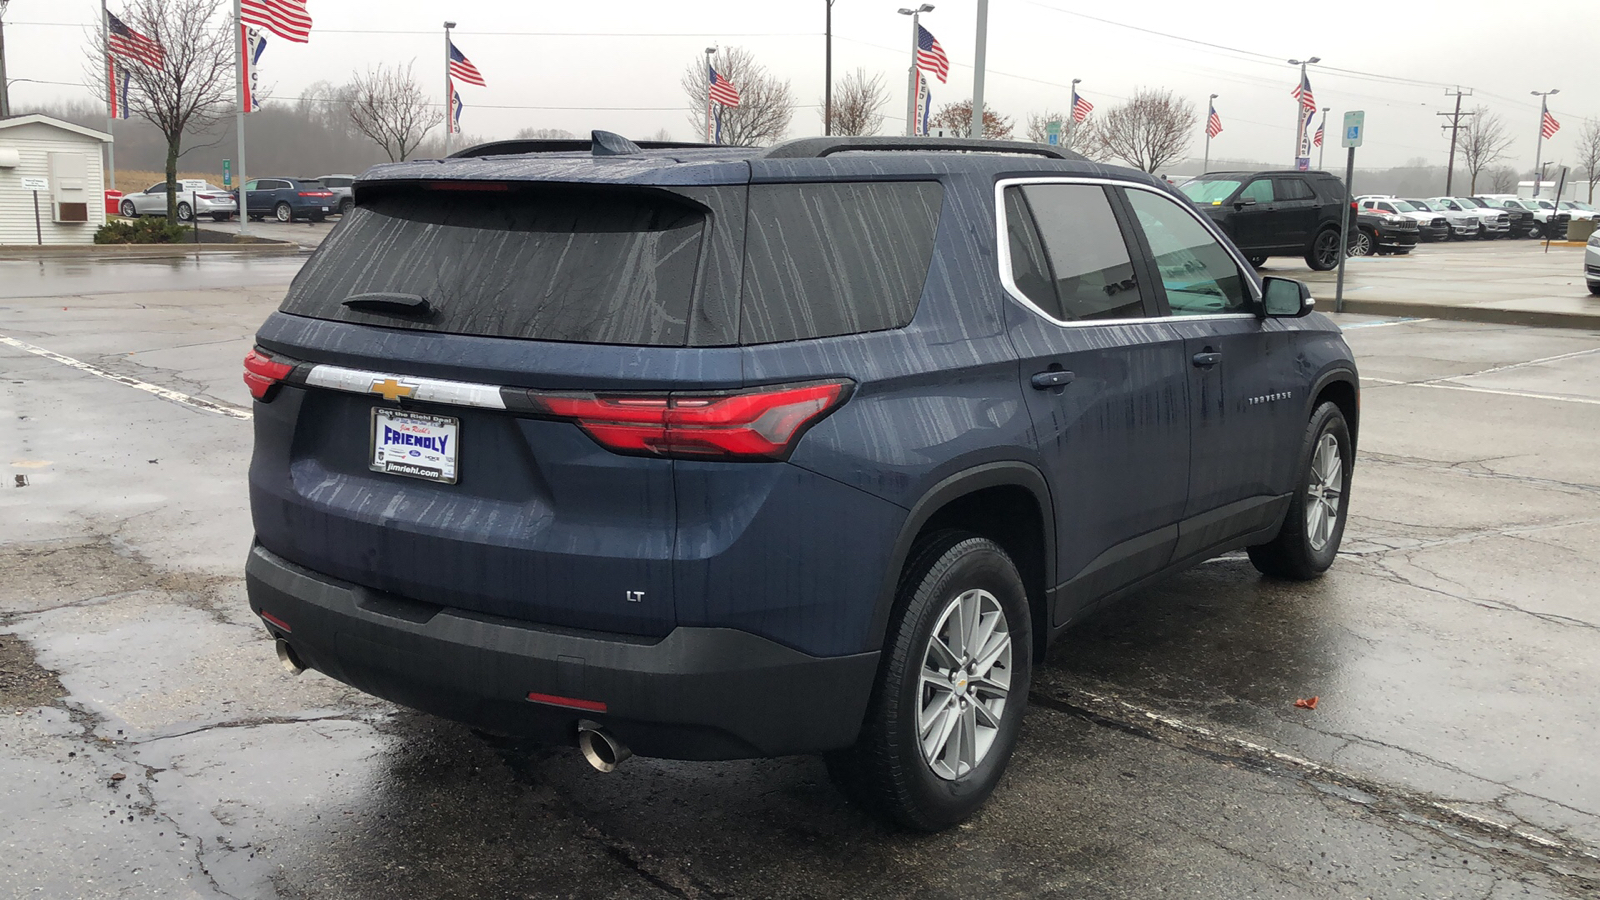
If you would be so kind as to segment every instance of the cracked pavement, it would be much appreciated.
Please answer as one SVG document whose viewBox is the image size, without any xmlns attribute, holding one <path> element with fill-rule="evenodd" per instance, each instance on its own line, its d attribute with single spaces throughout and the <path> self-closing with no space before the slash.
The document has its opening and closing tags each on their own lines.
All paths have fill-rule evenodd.
<svg viewBox="0 0 1600 900">
<path fill-rule="evenodd" d="M 315 673 L 289 678 L 244 603 L 241 570 L 250 530 L 243 489 L 250 423 L 183 406 L 4 345 L 0 355 L 0 669 L 0 897 L 959 897 L 1581 897 L 1600 891 L 1599 673 L 1600 401 L 1600 369 L 1600 334 L 1440 322 L 1384 323 L 1344 316 L 1367 383 L 1346 551 L 1326 578 L 1308 585 L 1262 580 L 1240 555 L 1217 559 L 1131 598 L 1070 631 L 1039 671 L 1021 745 L 994 801 L 971 823 L 935 837 L 897 834 L 844 803 L 815 758 L 697 764 L 634 758 L 610 777 L 592 773 L 573 750 L 503 742 L 363 695 Z M 248 407 L 238 361 L 299 260 L 218 260 L 97 264 L 0 262 L 0 334 L 213 402 Z M 1440 379 L 1490 392 L 1430 389 Z"/>
</svg>

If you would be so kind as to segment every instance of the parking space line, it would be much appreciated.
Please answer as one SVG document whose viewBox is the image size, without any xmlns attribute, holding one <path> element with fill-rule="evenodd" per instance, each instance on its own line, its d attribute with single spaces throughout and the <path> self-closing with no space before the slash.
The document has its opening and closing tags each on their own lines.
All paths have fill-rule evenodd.
<svg viewBox="0 0 1600 900">
<path fill-rule="evenodd" d="M 1600 399 L 1545 394 L 1536 392 L 1501 389 L 1493 389 L 1433 381 L 1415 382 L 1402 381 L 1362 376 L 1361 381 L 1387 386 L 1400 386 L 1441 389 L 1571 403 L 1600 406 Z"/>
<path fill-rule="evenodd" d="M 80 360 L 0 334 L 0 343 L 79 370 L 194 409 L 237 419 L 248 420 L 252 418 L 252 412 L 232 405 L 209 401 L 123 375 L 111 372 Z"/>
<path fill-rule="evenodd" d="M 1339 326 L 1342 331 L 1365 328 L 1386 327 L 1407 324 L 1417 324 L 1437 321 L 1433 318 L 1401 318 L 1393 320 L 1362 322 Z"/>
</svg>

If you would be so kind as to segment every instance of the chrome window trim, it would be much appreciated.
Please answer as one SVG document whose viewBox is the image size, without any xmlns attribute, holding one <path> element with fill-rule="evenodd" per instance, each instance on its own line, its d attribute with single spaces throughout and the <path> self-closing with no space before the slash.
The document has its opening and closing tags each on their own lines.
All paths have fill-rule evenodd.
<svg viewBox="0 0 1600 900">
<path fill-rule="evenodd" d="M 1079 184 L 1118 187 L 1143 190 L 1162 196 L 1189 213 L 1233 257 L 1242 274 L 1249 266 L 1240 253 L 1205 217 L 1154 186 L 1113 179 L 1082 176 L 1036 176 L 1001 179 L 996 182 L 994 195 L 996 211 L 996 242 L 1000 281 L 1009 297 L 1043 319 L 1060 327 L 1083 327 L 1246 319 L 1259 319 L 1255 312 L 1225 313 L 1190 316 L 1165 315 L 1117 319 L 1063 320 L 1055 318 L 1032 302 L 1014 283 L 1008 237 L 1004 193 L 1008 187 L 1038 184 Z M 1259 306 L 1262 298 L 1253 278 L 1244 278 L 1251 300 Z M 1130 258 L 1137 248 L 1128 247 Z"/>
</svg>

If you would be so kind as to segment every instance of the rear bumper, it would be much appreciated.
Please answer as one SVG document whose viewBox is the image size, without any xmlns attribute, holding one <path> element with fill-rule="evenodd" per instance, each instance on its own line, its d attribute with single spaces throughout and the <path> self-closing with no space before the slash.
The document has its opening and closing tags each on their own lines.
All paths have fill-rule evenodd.
<svg viewBox="0 0 1600 900">
<path fill-rule="evenodd" d="M 638 755 L 682 759 L 731 759 L 818 752 L 848 746 L 856 740 L 877 670 L 878 652 L 839 657 L 813 657 L 758 636 L 734 629 L 679 627 L 660 640 L 564 629 L 546 629 L 517 621 L 406 600 L 312 572 L 255 545 L 245 566 L 249 604 L 274 635 L 288 641 L 303 664 L 378 697 L 484 729 L 557 743 L 572 743 L 580 718 L 602 723 Z M 605 706 L 583 709 L 528 700 L 530 692 Z"/>
</svg>

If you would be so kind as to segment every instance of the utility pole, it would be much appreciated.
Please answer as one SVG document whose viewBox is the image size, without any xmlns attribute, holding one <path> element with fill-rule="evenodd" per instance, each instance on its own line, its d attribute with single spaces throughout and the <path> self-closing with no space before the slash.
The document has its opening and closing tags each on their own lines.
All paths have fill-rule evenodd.
<svg viewBox="0 0 1600 900">
<path fill-rule="evenodd" d="M 1453 196 L 1452 190 L 1454 162 L 1458 140 L 1458 136 L 1461 120 L 1464 116 L 1472 116 L 1471 112 L 1463 113 L 1461 109 L 1462 97 L 1472 95 L 1472 89 L 1463 90 L 1458 86 L 1452 91 L 1445 91 L 1446 96 L 1455 96 L 1455 108 L 1453 113 L 1447 112 L 1437 112 L 1436 115 L 1448 118 L 1450 122 L 1450 147 L 1445 196 Z"/>
<path fill-rule="evenodd" d="M 1533 196 L 1536 198 L 1540 196 L 1543 178 L 1543 171 L 1540 161 L 1542 157 L 1542 142 L 1544 138 L 1545 122 L 1548 115 L 1547 96 L 1559 93 L 1559 88 L 1543 92 L 1531 90 L 1530 95 L 1541 96 L 1541 111 L 1539 129 L 1539 137 L 1536 144 L 1535 182 Z"/>
<path fill-rule="evenodd" d="M 6 74 L 3 16 L 10 0 L 0 0 L 0 120 L 10 116 L 9 87 Z"/>
<path fill-rule="evenodd" d="M 824 136 L 832 136 L 832 68 L 831 11 L 835 0 L 825 0 L 826 9 L 825 16 L 825 53 Z"/>
</svg>

